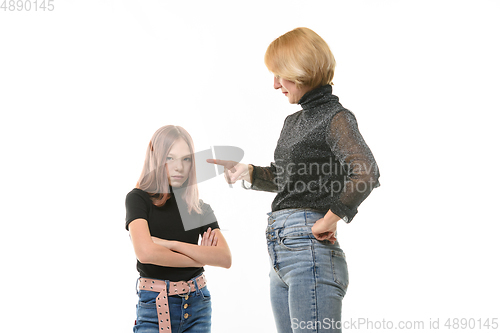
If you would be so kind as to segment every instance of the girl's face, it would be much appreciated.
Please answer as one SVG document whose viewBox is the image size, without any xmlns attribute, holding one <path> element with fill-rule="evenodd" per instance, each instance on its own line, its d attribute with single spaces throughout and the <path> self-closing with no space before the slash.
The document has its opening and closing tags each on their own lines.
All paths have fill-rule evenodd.
<svg viewBox="0 0 500 333">
<path fill-rule="evenodd" d="M 282 93 L 288 98 L 290 104 L 297 104 L 305 93 L 312 89 L 305 87 L 299 89 L 297 88 L 295 82 L 284 79 L 278 76 L 274 76 L 274 83 L 273 87 L 276 89 L 281 89 Z"/>
<path fill-rule="evenodd" d="M 173 187 L 181 187 L 188 178 L 192 165 L 192 155 L 188 145 L 183 139 L 177 139 L 173 144 L 167 156 L 167 172 L 169 184 Z"/>
</svg>

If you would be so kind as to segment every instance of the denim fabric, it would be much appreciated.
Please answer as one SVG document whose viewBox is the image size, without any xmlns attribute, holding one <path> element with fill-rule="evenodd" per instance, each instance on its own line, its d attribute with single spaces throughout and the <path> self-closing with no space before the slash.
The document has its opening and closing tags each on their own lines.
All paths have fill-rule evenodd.
<svg viewBox="0 0 500 333">
<path fill-rule="evenodd" d="M 344 253 L 340 247 L 338 241 L 333 244 L 327 241 L 319 241 L 312 235 L 311 228 L 317 220 L 323 217 L 325 213 L 304 209 L 285 209 L 268 214 L 267 241 L 271 267 L 270 274 L 270 289 L 272 306 L 278 333 L 304 333 L 341 332 L 341 311 L 342 301 L 348 286 L 348 271 Z"/>
<path fill-rule="evenodd" d="M 178 295 L 173 295 L 168 297 L 172 333 L 207 333 L 211 332 L 211 297 L 206 285 L 204 288 L 195 291 L 188 294 Z M 136 309 L 137 319 L 133 329 L 133 333 L 159 333 L 158 317 L 156 307 L 156 297 L 160 293 L 146 290 L 138 290 L 139 300 Z M 187 318 L 184 317 L 187 313 Z"/>
</svg>

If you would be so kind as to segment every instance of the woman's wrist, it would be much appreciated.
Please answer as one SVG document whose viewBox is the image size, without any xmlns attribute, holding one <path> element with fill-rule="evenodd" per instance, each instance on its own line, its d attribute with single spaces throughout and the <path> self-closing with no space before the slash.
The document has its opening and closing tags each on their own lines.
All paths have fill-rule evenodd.
<svg viewBox="0 0 500 333">
<path fill-rule="evenodd" d="M 342 219 L 340 217 L 329 210 L 325 215 L 324 218 L 327 221 L 325 222 L 332 223 L 330 224 L 336 223 Z"/>
<path fill-rule="evenodd" d="M 253 183 L 253 172 L 254 166 L 252 164 L 248 164 L 248 181 L 249 183 Z"/>
</svg>

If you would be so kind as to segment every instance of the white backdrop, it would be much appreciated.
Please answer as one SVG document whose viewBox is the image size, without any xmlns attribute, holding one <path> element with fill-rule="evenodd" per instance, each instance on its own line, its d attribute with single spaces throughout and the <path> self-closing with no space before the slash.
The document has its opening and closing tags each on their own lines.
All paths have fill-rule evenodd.
<svg viewBox="0 0 500 333">
<path fill-rule="evenodd" d="M 333 88 L 341 103 L 355 113 L 362 133 L 379 163 L 382 185 L 363 203 L 353 223 L 339 225 L 339 240 L 347 256 L 351 283 L 342 308 L 347 332 L 386 331 L 382 328 L 402 322 L 410 332 L 433 327 L 435 331 L 461 330 L 445 327 L 446 319 L 468 319 L 467 331 L 499 316 L 498 232 L 500 219 L 498 212 L 498 130 L 500 59 L 498 44 L 500 2 L 494 1 L 288 1 L 213 1 L 53 0 L 54 11 L 0 11 L 0 77 L 2 208 L 3 220 L 0 235 L 3 292 L 2 331 L 15 332 L 43 329 L 52 332 L 131 332 L 135 314 L 135 257 L 124 224 L 124 197 L 138 179 L 148 141 L 156 129 L 169 123 L 183 126 L 192 134 L 197 151 L 221 144 L 241 147 L 245 152 L 244 162 L 268 166 L 285 116 L 299 109 L 272 88 L 272 77 L 262 61 L 269 42 L 299 25 L 312 28 L 328 42 L 338 62 Z M 206 268 L 213 299 L 213 332 L 275 332 L 268 294 L 268 261 L 264 233 L 273 194 L 230 188 L 220 177 L 200 184 L 201 197 L 213 207 L 233 253 L 232 269 Z M 371 320 L 373 328 L 360 324 Z"/>
</svg>

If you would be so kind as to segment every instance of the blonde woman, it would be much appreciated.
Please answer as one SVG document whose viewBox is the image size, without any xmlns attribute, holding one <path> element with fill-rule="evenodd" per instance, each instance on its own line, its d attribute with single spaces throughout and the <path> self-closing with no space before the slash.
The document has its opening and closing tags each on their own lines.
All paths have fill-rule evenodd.
<svg viewBox="0 0 500 333">
<path fill-rule="evenodd" d="M 332 80 L 334 75 L 335 59 L 326 42 L 312 30 L 305 28 L 297 28 L 279 37 L 270 44 L 265 55 L 265 64 L 274 75 L 274 89 L 280 90 L 290 104 L 299 104 L 303 109 L 286 117 L 274 154 L 274 160 L 268 168 L 221 160 L 207 160 L 225 166 L 226 180 L 231 184 L 241 179 L 252 184 L 249 189 L 277 192 L 268 218 L 267 239 L 271 265 L 270 278 L 271 301 L 278 333 L 317 332 L 341 332 L 341 312 L 342 300 L 347 290 L 349 280 L 345 255 L 338 242 L 336 233 L 338 221 L 351 222 L 361 203 L 379 183 L 378 167 L 370 150 L 360 133 L 353 113 L 342 106 L 336 96 L 332 94 Z"/>
<path fill-rule="evenodd" d="M 193 141 L 187 131 L 181 127 L 169 125 L 158 129 L 154 134 L 148 146 L 143 170 L 136 187 L 126 195 L 126 227 L 129 231 L 137 259 L 137 269 L 140 275 L 137 285 L 139 300 L 137 306 L 137 317 L 133 332 L 179 332 L 202 333 L 211 332 L 211 298 L 205 279 L 203 265 L 209 265 L 229 268 L 231 264 L 231 254 L 210 206 L 199 199 L 196 178 Z"/>
</svg>

